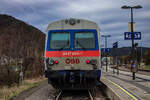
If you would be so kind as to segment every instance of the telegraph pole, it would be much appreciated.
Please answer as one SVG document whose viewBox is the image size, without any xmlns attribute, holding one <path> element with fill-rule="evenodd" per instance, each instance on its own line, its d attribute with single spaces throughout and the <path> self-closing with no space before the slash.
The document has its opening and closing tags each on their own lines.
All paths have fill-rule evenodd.
<svg viewBox="0 0 150 100">
<path fill-rule="evenodd" d="M 100 35 L 105 38 L 105 51 L 106 63 L 106 73 L 107 71 L 107 67 L 108 63 L 107 56 L 108 56 L 106 51 L 107 47 L 107 38 L 112 36 L 110 35 Z"/>
</svg>

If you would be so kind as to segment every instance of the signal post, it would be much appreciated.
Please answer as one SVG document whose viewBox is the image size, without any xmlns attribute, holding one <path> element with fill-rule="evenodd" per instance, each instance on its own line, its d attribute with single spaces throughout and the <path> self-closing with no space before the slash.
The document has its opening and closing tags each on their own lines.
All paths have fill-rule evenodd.
<svg viewBox="0 0 150 100">
<path fill-rule="evenodd" d="M 119 69 L 118 62 L 118 58 L 116 54 L 115 56 L 115 60 L 117 65 L 115 65 L 117 66 L 113 66 L 113 73 L 115 73 L 115 67 L 116 67 L 117 71 L 117 75 L 119 75 Z M 116 51 L 116 48 L 118 48 L 118 41 L 114 43 L 113 42 L 113 47 Z"/>
</svg>

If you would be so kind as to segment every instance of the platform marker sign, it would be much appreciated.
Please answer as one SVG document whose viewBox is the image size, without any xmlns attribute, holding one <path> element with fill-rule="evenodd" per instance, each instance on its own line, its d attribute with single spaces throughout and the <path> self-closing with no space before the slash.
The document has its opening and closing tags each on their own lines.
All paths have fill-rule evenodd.
<svg viewBox="0 0 150 100">
<path fill-rule="evenodd" d="M 137 40 L 141 40 L 141 32 L 134 32 L 134 39 Z"/>
<path fill-rule="evenodd" d="M 124 35 L 124 39 L 127 40 L 131 40 L 132 34 L 131 32 L 125 32 Z"/>
<path fill-rule="evenodd" d="M 132 40 L 132 32 L 124 32 L 124 39 L 127 40 Z M 141 32 L 133 32 L 134 36 L 134 40 L 141 40 Z"/>
</svg>

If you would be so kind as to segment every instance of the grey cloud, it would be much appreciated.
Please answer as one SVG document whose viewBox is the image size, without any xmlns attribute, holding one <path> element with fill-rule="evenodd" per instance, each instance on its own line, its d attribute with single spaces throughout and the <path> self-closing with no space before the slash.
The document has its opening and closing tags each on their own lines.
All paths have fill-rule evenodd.
<svg viewBox="0 0 150 100">
<path fill-rule="evenodd" d="M 149 25 L 150 27 L 150 15 L 149 10 L 150 12 L 150 5 L 149 7 L 150 1 L 148 0 L 97 0 L 90 0 L 92 1 L 84 0 L 35 0 L 6 0 L 1 0 L 0 3 L 0 13 L 4 13 L 12 15 L 17 18 L 22 20 L 38 28 L 44 32 L 45 32 L 47 25 L 51 22 L 62 19 L 72 17 L 74 17 L 86 19 L 94 21 L 100 26 L 102 34 L 105 32 L 108 32 L 104 34 L 111 34 L 112 36 L 110 40 L 109 41 L 109 46 L 112 47 L 112 43 L 118 40 L 121 42 L 119 42 L 120 46 L 131 46 L 131 41 L 126 41 L 124 40 L 124 36 L 123 32 L 128 31 L 128 22 L 130 22 L 130 10 L 125 10 L 121 9 L 122 4 L 123 5 L 130 5 L 132 6 L 142 4 L 143 8 L 139 10 L 134 10 L 134 19 L 136 23 L 136 30 L 142 32 L 142 40 L 145 40 L 150 42 L 149 35 L 150 30 Z M 150 44 L 145 44 L 145 45 L 150 47 Z M 103 37 L 102 40 L 103 42 Z"/>
</svg>

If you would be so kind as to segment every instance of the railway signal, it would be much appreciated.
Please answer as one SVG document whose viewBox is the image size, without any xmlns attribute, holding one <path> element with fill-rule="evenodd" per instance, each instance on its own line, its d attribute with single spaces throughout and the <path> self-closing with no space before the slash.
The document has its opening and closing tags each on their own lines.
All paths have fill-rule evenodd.
<svg viewBox="0 0 150 100">
<path fill-rule="evenodd" d="M 118 42 L 114 42 L 116 43 L 113 43 L 113 48 L 118 48 Z"/>
<path fill-rule="evenodd" d="M 118 62 L 118 58 L 116 54 L 115 56 L 116 61 L 117 63 L 117 67 L 116 65 L 117 69 L 116 67 L 117 71 L 117 74 L 119 74 L 119 69 Z M 113 44 L 113 48 L 116 50 L 117 47 L 118 49 L 118 41 L 114 43 Z M 115 73 L 114 68 L 115 70 L 115 67 L 113 67 L 113 73 Z M 115 51 L 115 52 L 116 52 L 117 51 Z"/>
</svg>

